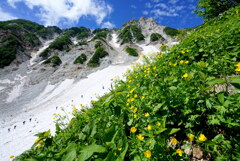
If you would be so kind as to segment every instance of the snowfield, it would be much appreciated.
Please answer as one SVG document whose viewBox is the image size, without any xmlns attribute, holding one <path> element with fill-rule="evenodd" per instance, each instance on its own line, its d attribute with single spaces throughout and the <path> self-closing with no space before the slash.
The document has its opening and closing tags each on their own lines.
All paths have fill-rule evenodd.
<svg viewBox="0 0 240 161">
<path fill-rule="evenodd" d="M 33 135 L 50 129 L 54 134 L 55 126 L 53 113 L 59 114 L 63 113 L 60 107 L 64 107 L 66 113 L 71 112 L 74 106 L 79 109 L 81 108 L 80 104 L 86 105 L 90 105 L 91 100 L 96 100 L 97 96 L 101 96 L 110 91 L 112 79 L 118 75 L 121 80 L 123 77 L 122 73 L 129 69 L 131 64 L 114 64 L 116 65 L 111 65 L 104 69 L 98 71 L 87 76 L 87 78 L 78 80 L 68 79 L 53 85 L 47 84 L 38 89 L 40 92 L 37 97 L 32 98 L 31 101 L 28 101 L 24 104 L 19 105 L 22 109 L 17 114 L 13 115 L 11 113 L 12 111 L 0 108 L 0 112 L 5 112 L 6 118 L 0 118 L 0 155 L 0 161 L 5 161 L 12 160 L 8 157 L 11 155 L 17 156 L 26 150 L 30 149 L 36 138 L 38 138 Z M 0 101 L 19 103 L 15 100 L 22 95 L 22 92 L 26 78 L 20 75 L 16 77 L 21 83 L 14 87 L 13 90 L 8 93 L 8 98 Z M 143 54 L 147 54 L 160 51 L 154 46 L 138 45 L 143 49 Z M 33 57 L 30 61 L 30 65 L 34 65 L 34 60 L 38 54 L 46 48 L 50 44 L 47 42 L 44 47 L 32 55 Z M 118 48 L 121 46 L 117 42 L 117 35 L 113 33 L 113 38 L 110 43 L 114 48 Z M 0 80 L 0 83 L 15 83 L 9 80 Z M 0 93 L 5 90 L 5 86 L 0 86 Z"/>
</svg>

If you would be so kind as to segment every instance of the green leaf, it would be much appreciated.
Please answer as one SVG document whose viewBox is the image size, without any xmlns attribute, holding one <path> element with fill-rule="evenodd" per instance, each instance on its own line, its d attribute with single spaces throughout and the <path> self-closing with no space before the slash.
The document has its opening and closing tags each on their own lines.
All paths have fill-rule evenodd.
<svg viewBox="0 0 240 161">
<path fill-rule="evenodd" d="M 125 157 L 126 153 L 128 149 L 128 144 L 126 140 L 126 144 L 124 150 L 117 159 L 116 161 L 123 161 Z"/>
<path fill-rule="evenodd" d="M 219 95 L 218 93 L 218 99 L 221 104 L 224 104 L 224 93 L 220 93 Z"/>
<path fill-rule="evenodd" d="M 176 90 L 178 88 L 174 86 L 172 86 L 168 88 L 171 90 Z"/>
<path fill-rule="evenodd" d="M 207 81 L 207 84 L 211 86 L 212 85 L 219 84 L 223 84 L 227 82 L 223 79 L 219 78 L 215 78 L 213 79 L 209 79 L 211 80 Z"/>
<path fill-rule="evenodd" d="M 206 105 L 210 110 L 212 107 L 212 106 L 209 100 L 206 100 Z"/>
<path fill-rule="evenodd" d="M 180 130 L 180 128 L 172 128 L 169 133 L 168 135 L 170 135 L 174 134 Z"/>
<path fill-rule="evenodd" d="M 73 148 L 66 154 L 68 155 L 65 155 L 62 159 L 62 161 L 73 161 L 76 157 L 76 150 L 77 149 Z"/>
<path fill-rule="evenodd" d="M 81 153 L 78 157 L 78 161 L 84 161 L 90 158 L 93 154 L 93 152 L 85 152 Z"/>
</svg>

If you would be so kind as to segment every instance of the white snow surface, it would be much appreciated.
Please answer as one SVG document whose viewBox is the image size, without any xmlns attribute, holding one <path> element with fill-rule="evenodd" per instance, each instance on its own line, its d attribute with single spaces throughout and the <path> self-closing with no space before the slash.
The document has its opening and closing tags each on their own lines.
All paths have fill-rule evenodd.
<svg viewBox="0 0 240 161">
<path fill-rule="evenodd" d="M 110 44 L 117 48 L 120 48 L 120 44 L 119 44 L 117 39 L 118 37 L 116 33 L 113 33 L 112 36 L 112 42 L 111 40 Z"/>
<path fill-rule="evenodd" d="M 122 73 L 123 73 L 130 68 L 130 65 L 118 64 L 116 65 L 112 65 L 104 69 L 98 71 L 87 76 L 87 78 L 76 81 L 72 79 L 67 79 L 60 83 L 53 85 L 47 85 L 42 93 L 36 98 L 29 103 L 23 111 L 19 113 L 16 117 L 12 117 L 10 122 L 0 129 L 0 161 L 5 161 L 12 160 L 8 157 L 11 155 L 17 156 L 22 153 L 26 150 L 30 149 L 36 138 L 38 138 L 33 135 L 35 134 L 46 131 L 50 129 L 53 134 L 55 129 L 55 124 L 53 118 L 54 113 L 60 114 L 64 112 L 58 107 L 64 107 L 65 111 L 68 112 L 72 111 L 74 104 L 77 109 L 81 108 L 80 104 L 87 105 L 89 106 L 91 100 L 97 100 L 97 96 L 101 96 L 108 92 L 109 92 L 113 78 L 117 76 L 121 79 L 123 77 Z M 14 100 L 21 92 L 22 88 L 22 82 L 17 88 L 12 91 L 9 96 L 8 101 Z M 154 52 L 159 52 L 159 50 L 154 46 L 138 45 L 143 48 L 143 54 L 146 54 Z M 116 33 L 113 37 L 112 44 L 115 44 L 115 47 L 118 47 L 117 37 Z M 2 83 L 11 82 L 7 80 L 2 80 Z M 23 83 L 25 79 L 19 76 L 19 79 L 23 79 Z M 14 130 L 14 125 L 16 127 Z M 22 122 L 25 121 L 25 124 Z"/>
</svg>

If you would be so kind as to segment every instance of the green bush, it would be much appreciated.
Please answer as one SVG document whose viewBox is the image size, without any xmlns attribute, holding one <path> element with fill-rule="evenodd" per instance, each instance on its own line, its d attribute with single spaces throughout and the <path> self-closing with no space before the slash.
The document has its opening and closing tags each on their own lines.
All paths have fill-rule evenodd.
<svg viewBox="0 0 240 161">
<path fill-rule="evenodd" d="M 94 54 L 87 64 L 89 67 L 96 67 L 100 65 L 100 58 L 102 58 L 108 55 L 108 53 L 102 48 L 97 48 Z"/>
<path fill-rule="evenodd" d="M 152 33 L 150 37 L 150 40 L 151 42 L 161 40 L 159 41 L 163 41 L 166 40 L 162 37 L 163 36 L 157 33 Z"/>
<path fill-rule="evenodd" d="M 9 36 L 3 38 L 0 42 L 1 46 L 0 44 L 0 68 L 2 68 L 9 65 L 16 57 L 17 52 L 17 48 L 19 45 L 19 41 L 17 37 L 13 35 L 9 35 Z"/>
<path fill-rule="evenodd" d="M 179 32 L 177 31 L 179 30 L 169 27 L 165 27 L 163 31 L 164 31 L 166 35 L 168 35 L 172 37 L 177 36 Z"/>
<path fill-rule="evenodd" d="M 81 41 L 83 42 L 79 42 L 78 45 L 80 46 L 84 45 L 88 45 L 87 42 L 88 41 Z"/>
<path fill-rule="evenodd" d="M 27 33 L 23 35 L 24 40 L 29 42 L 33 47 L 40 45 L 40 41 L 36 36 L 36 35 L 31 33 Z"/>
<path fill-rule="evenodd" d="M 140 28 L 136 25 L 129 25 L 125 27 L 124 26 L 124 30 L 123 28 L 119 35 L 119 37 L 122 41 L 121 44 L 130 43 L 132 43 L 134 40 L 139 41 L 144 40 L 144 37 Z"/>
<path fill-rule="evenodd" d="M 68 46 L 72 44 L 72 42 L 69 37 L 68 35 L 64 35 L 64 36 L 58 38 L 53 42 L 50 44 L 49 49 L 54 49 L 61 50 L 61 51 L 68 47 Z"/>
<path fill-rule="evenodd" d="M 103 45 L 101 41 L 97 41 L 94 47 L 95 47 L 95 49 L 103 47 Z"/>
<path fill-rule="evenodd" d="M 62 62 L 60 58 L 57 56 L 53 56 L 47 59 L 47 60 L 42 63 L 44 64 L 48 64 L 52 66 L 53 67 L 59 66 Z"/>
<path fill-rule="evenodd" d="M 75 59 L 74 64 L 78 64 L 78 63 L 82 64 L 87 60 L 87 56 L 83 53 Z"/>
<path fill-rule="evenodd" d="M 96 33 L 96 34 L 93 38 L 93 40 L 100 39 L 106 39 L 107 38 L 107 34 L 109 34 L 105 31 L 100 32 Z"/>
<path fill-rule="evenodd" d="M 126 47 L 125 51 L 131 56 L 138 56 L 138 54 L 137 49 L 129 47 Z"/>
</svg>

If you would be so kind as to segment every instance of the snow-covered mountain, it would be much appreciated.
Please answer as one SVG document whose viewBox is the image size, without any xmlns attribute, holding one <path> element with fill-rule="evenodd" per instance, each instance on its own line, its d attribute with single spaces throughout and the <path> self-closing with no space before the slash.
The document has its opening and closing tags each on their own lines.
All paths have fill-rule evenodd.
<svg viewBox="0 0 240 161">
<path fill-rule="evenodd" d="M 170 35 L 167 27 L 158 24 L 151 18 L 142 18 L 139 20 L 132 20 L 116 30 L 104 29 L 91 30 L 83 27 L 78 27 L 62 30 L 56 27 L 50 27 L 46 28 L 40 25 L 23 20 L 0 22 L 0 54 L 3 59 L 0 62 L 0 101 L 0 145 L 0 158 L 7 160 L 10 155 L 17 155 L 30 148 L 35 139 L 34 134 L 50 129 L 54 130 L 53 113 L 62 113 L 61 107 L 65 107 L 66 112 L 71 111 L 73 107 L 82 108 L 79 104 L 90 105 L 90 101 L 102 95 L 110 90 L 112 79 L 116 76 L 122 77 L 122 73 L 126 71 L 134 61 L 138 61 L 138 55 L 159 52 L 159 48 L 160 44 L 166 44 L 170 46 L 178 42 L 174 35 Z M 135 57 L 133 53 L 138 53 Z M 14 29 L 18 26 L 18 30 Z"/>
</svg>

